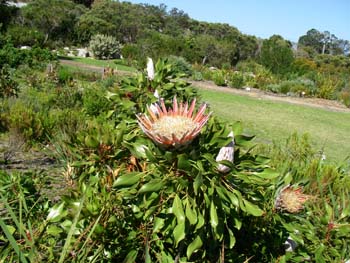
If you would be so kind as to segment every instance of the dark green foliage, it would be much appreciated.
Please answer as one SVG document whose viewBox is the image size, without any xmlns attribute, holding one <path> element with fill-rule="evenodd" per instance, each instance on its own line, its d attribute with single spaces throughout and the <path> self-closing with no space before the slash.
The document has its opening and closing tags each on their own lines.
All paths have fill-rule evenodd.
<svg viewBox="0 0 350 263">
<path fill-rule="evenodd" d="M 244 86 L 245 82 L 244 75 L 240 72 L 233 72 L 228 75 L 228 84 L 230 87 L 237 88 L 242 88 Z"/>
<path fill-rule="evenodd" d="M 5 44 L 0 51 L 0 67 L 1 67 L 7 64 L 12 68 L 16 68 L 20 65 L 27 65 L 31 67 L 39 66 L 39 67 L 48 62 L 56 59 L 56 56 L 52 54 L 49 50 L 36 47 L 29 50 L 23 50 L 16 48 L 11 44 Z"/>
<path fill-rule="evenodd" d="M 184 75 L 188 76 L 192 75 L 192 67 L 184 58 L 180 57 L 172 56 L 170 56 L 166 59 L 168 59 L 168 63 L 170 63 L 173 67 L 173 71 L 174 69 L 175 73 L 186 74 Z"/>
<path fill-rule="evenodd" d="M 45 39 L 45 35 L 41 32 L 31 27 L 27 27 L 22 25 L 11 25 L 13 26 L 9 27 L 6 33 L 8 37 L 15 47 L 26 46 L 41 46 L 43 43 Z"/>
<path fill-rule="evenodd" d="M 291 44 L 280 36 L 275 35 L 264 41 L 261 50 L 260 58 L 261 64 L 265 66 L 269 69 L 274 73 L 279 74 L 283 74 L 290 70 L 290 67 L 294 59 L 292 50 L 291 49 Z"/>
</svg>

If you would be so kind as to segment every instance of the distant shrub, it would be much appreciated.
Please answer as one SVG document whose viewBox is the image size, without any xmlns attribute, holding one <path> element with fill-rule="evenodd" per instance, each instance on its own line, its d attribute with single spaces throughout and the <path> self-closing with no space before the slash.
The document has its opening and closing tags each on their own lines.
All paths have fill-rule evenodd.
<svg viewBox="0 0 350 263">
<path fill-rule="evenodd" d="M 0 67 L 6 64 L 13 68 L 16 68 L 21 65 L 27 65 L 30 67 L 40 67 L 44 64 L 50 61 L 56 60 L 58 58 L 48 50 L 37 47 L 33 48 L 29 50 L 23 50 L 16 48 L 11 44 L 6 44 L 0 51 Z"/>
<path fill-rule="evenodd" d="M 73 79 L 73 74 L 70 69 L 69 69 L 65 67 L 60 67 L 58 71 L 58 79 L 61 84 L 66 84 L 72 81 L 73 81 L 74 77 Z"/>
<path fill-rule="evenodd" d="M 243 73 L 239 72 L 230 72 L 232 73 L 228 74 L 228 85 L 233 88 L 242 88 L 244 85 L 245 81 Z"/>
<path fill-rule="evenodd" d="M 221 86 L 227 86 L 227 84 L 226 77 L 224 72 L 220 70 L 219 70 L 212 72 L 212 79 L 216 85 Z"/>
<path fill-rule="evenodd" d="M 11 108 L 10 113 L 10 125 L 12 129 L 22 136 L 28 143 L 40 141 L 44 138 L 44 128 L 39 115 L 30 107 L 20 102 L 16 102 Z"/>
<path fill-rule="evenodd" d="M 110 109 L 111 105 L 110 101 L 106 98 L 105 93 L 102 89 L 98 89 L 94 88 L 87 88 L 84 90 L 83 97 L 83 103 L 84 111 L 87 115 L 92 116 L 97 116 L 103 112 L 108 111 L 106 110 Z"/>
<path fill-rule="evenodd" d="M 1 68 L 0 69 L 0 98 L 4 98 L 13 96 L 17 96 L 19 90 L 18 85 L 18 84 L 13 78 L 13 76 L 12 71 L 8 65 L 6 65 Z"/>
<path fill-rule="evenodd" d="M 9 27 L 6 33 L 8 38 L 10 38 L 12 43 L 17 47 L 22 46 L 32 46 L 39 45 L 39 46 L 44 42 L 45 36 L 43 33 L 30 27 L 22 26 L 24 25 L 18 26 L 20 25 L 15 25 L 10 27 Z"/>
<path fill-rule="evenodd" d="M 197 71 L 194 71 L 192 75 L 192 79 L 196 81 L 200 81 L 203 80 L 203 76 L 201 72 Z"/>
<path fill-rule="evenodd" d="M 315 71 L 317 67 L 316 63 L 312 60 L 307 58 L 296 58 L 292 64 L 291 67 L 291 71 L 301 76 L 307 74 L 307 73 Z"/>
<path fill-rule="evenodd" d="M 336 77 L 332 77 L 331 75 L 318 73 L 316 76 L 316 81 L 315 81 L 318 88 L 317 91 L 316 96 L 320 98 L 329 99 L 335 99 L 337 91 L 339 90 L 341 81 Z"/>
<path fill-rule="evenodd" d="M 89 45 L 95 57 L 99 59 L 110 59 L 117 58 L 120 56 L 121 50 L 121 46 L 117 39 L 111 36 L 101 34 L 97 34 L 91 38 Z"/>
<path fill-rule="evenodd" d="M 281 82 L 277 84 L 271 84 L 267 85 L 267 90 L 271 91 L 275 93 L 281 93 L 285 94 L 290 93 L 295 95 L 304 96 L 314 96 L 317 90 L 317 89 L 314 82 L 313 81 L 308 79 L 298 78 L 299 79 L 290 80 L 286 80 Z"/>
<path fill-rule="evenodd" d="M 173 66 L 173 70 L 177 73 L 181 73 L 186 75 L 187 76 L 193 75 L 192 74 L 192 68 L 190 63 L 189 63 L 182 57 L 174 56 L 172 55 L 167 58 L 169 63 Z"/>
<path fill-rule="evenodd" d="M 344 104 L 345 105 L 349 108 L 350 108 L 350 90 L 343 90 L 340 94 L 340 99 Z"/>
</svg>

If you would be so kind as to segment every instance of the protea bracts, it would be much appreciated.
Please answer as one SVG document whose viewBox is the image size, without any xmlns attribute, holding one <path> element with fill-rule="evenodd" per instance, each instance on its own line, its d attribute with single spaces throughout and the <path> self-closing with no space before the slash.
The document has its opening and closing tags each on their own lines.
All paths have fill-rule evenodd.
<svg viewBox="0 0 350 263">
<path fill-rule="evenodd" d="M 180 102 L 179 105 L 175 96 L 173 102 L 173 107 L 167 109 L 162 98 L 159 103 L 153 104 L 152 108 L 156 107 L 156 111 L 149 106 L 147 107 L 149 116 L 142 114 L 137 116 L 139 125 L 146 135 L 163 148 L 169 148 L 178 149 L 190 144 L 193 140 L 200 132 L 203 127 L 208 121 L 210 114 L 204 114 L 206 109 L 206 104 L 201 105 L 196 114 L 195 113 L 195 109 L 196 99 L 193 100 L 190 106 L 186 101 L 186 103 Z"/>
<path fill-rule="evenodd" d="M 234 159 L 234 144 L 235 146 L 234 135 L 232 131 L 231 131 L 228 136 L 232 138 L 231 142 L 229 143 L 225 146 L 221 148 L 216 158 L 217 163 L 218 162 L 223 161 L 225 160 L 230 162 L 233 163 Z M 218 166 L 218 170 L 222 173 L 226 173 L 230 171 L 231 169 L 231 168 L 223 164 L 219 164 Z"/>
<path fill-rule="evenodd" d="M 293 188 L 292 186 L 288 185 L 283 188 L 280 191 L 276 199 L 275 204 L 275 209 L 281 211 L 286 211 L 290 213 L 297 213 L 301 211 L 304 207 L 304 203 L 312 197 L 310 195 L 302 194 L 302 189 L 301 187 Z"/>
</svg>

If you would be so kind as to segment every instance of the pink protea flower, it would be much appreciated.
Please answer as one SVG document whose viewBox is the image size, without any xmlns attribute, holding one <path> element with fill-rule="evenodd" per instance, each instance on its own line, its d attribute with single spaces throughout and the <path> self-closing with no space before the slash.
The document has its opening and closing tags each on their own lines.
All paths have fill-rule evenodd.
<svg viewBox="0 0 350 263">
<path fill-rule="evenodd" d="M 201 105 L 196 114 L 194 114 L 195 109 L 196 99 L 194 99 L 189 107 L 188 103 L 179 102 L 179 105 L 175 96 L 173 102 L 173 107 L 166 109 L 163 99 L 160 99 L 160 103 L 151 105 L 153 109 L 151 107 L 147 107 L 149 116 L 142 114 L 137 116 L 139 125 L 146 135 L 159 145 L 165 148 L 173 148 L 177 149 L 188 145 L 200 132 L 202 128 L 208 121 L 210 113 L 205 116 L 206 104 Z M 153 110 L 155 106 L 156 110 Z"/>
<path fill-rule="evenodd" d="M 302 194 L 302 188 L 300 187 L 293 189 L 293 187 L 289 185 L 288 185 L 283 188 L 280 191 L 276 199 L 275 204 L 275 209 L 278 210 L 282 211 L 286 211 L 290 213 L 297 213 L 303 209 L 304 207 L 304 203 L 312 197 L 310 195 Z"/>
</svg>

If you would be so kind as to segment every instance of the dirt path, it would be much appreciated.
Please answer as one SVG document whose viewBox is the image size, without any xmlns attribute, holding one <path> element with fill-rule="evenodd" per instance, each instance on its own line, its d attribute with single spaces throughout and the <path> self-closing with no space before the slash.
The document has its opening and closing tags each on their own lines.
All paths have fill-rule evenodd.
<svg viewBox="0 0 350 263">
<path fill-rule="evenodd" d="M 193 86 L 203 89 L 212 90 L 216 90 L 222 92 L 231 93 L 240 95 L 245 96 L 267 100 L 282 102 L 293 104 L 319 108 L 327 110 L 341 112 L 345 112 L 350 113 L 350 109 L 344 105 L 337 101 L 315 98 L 304 98 L 292 97 L 284 95 L 268 93 L 260 90 L 253 88 L 249 91 L 242 89 L 237 89 L 225 87 L 221 87 L 216 85 L 212 82 L 208 81 L 190 81 Z"/>
<path fill-rule="evenodd" d="M 350 113 L 350 109 L 344 105 L 337 101 L 332 100 L 328 100 L 316 98 L 304 98 L 292 97 L 284 95 L 265 92 L 258 89 L 253 88 L 248 91 L 241 89 L 237 89 L 225 87 L 221 87 L 216 85 L 210 81 L 196 81 L 188 80 L 194 86 L 202 89 L 215 90 L 223 92 L 231 93 L 261 99 L 282 102 L 293 104 L 306 106 L 328 110 L 333 111 Z M 91 65 L 89 65 L 79 62 L 61 59 L 60 62 L 64 65 L 68 65 L 78 67 L 82 69 L 88 70 L 101 73 L 102 76 L 103 72 L 103 67 Z M 118 70 L 116 74 L 125 75 L 131 75 L 136 74 L 128 71 Z"/>
</svg>

